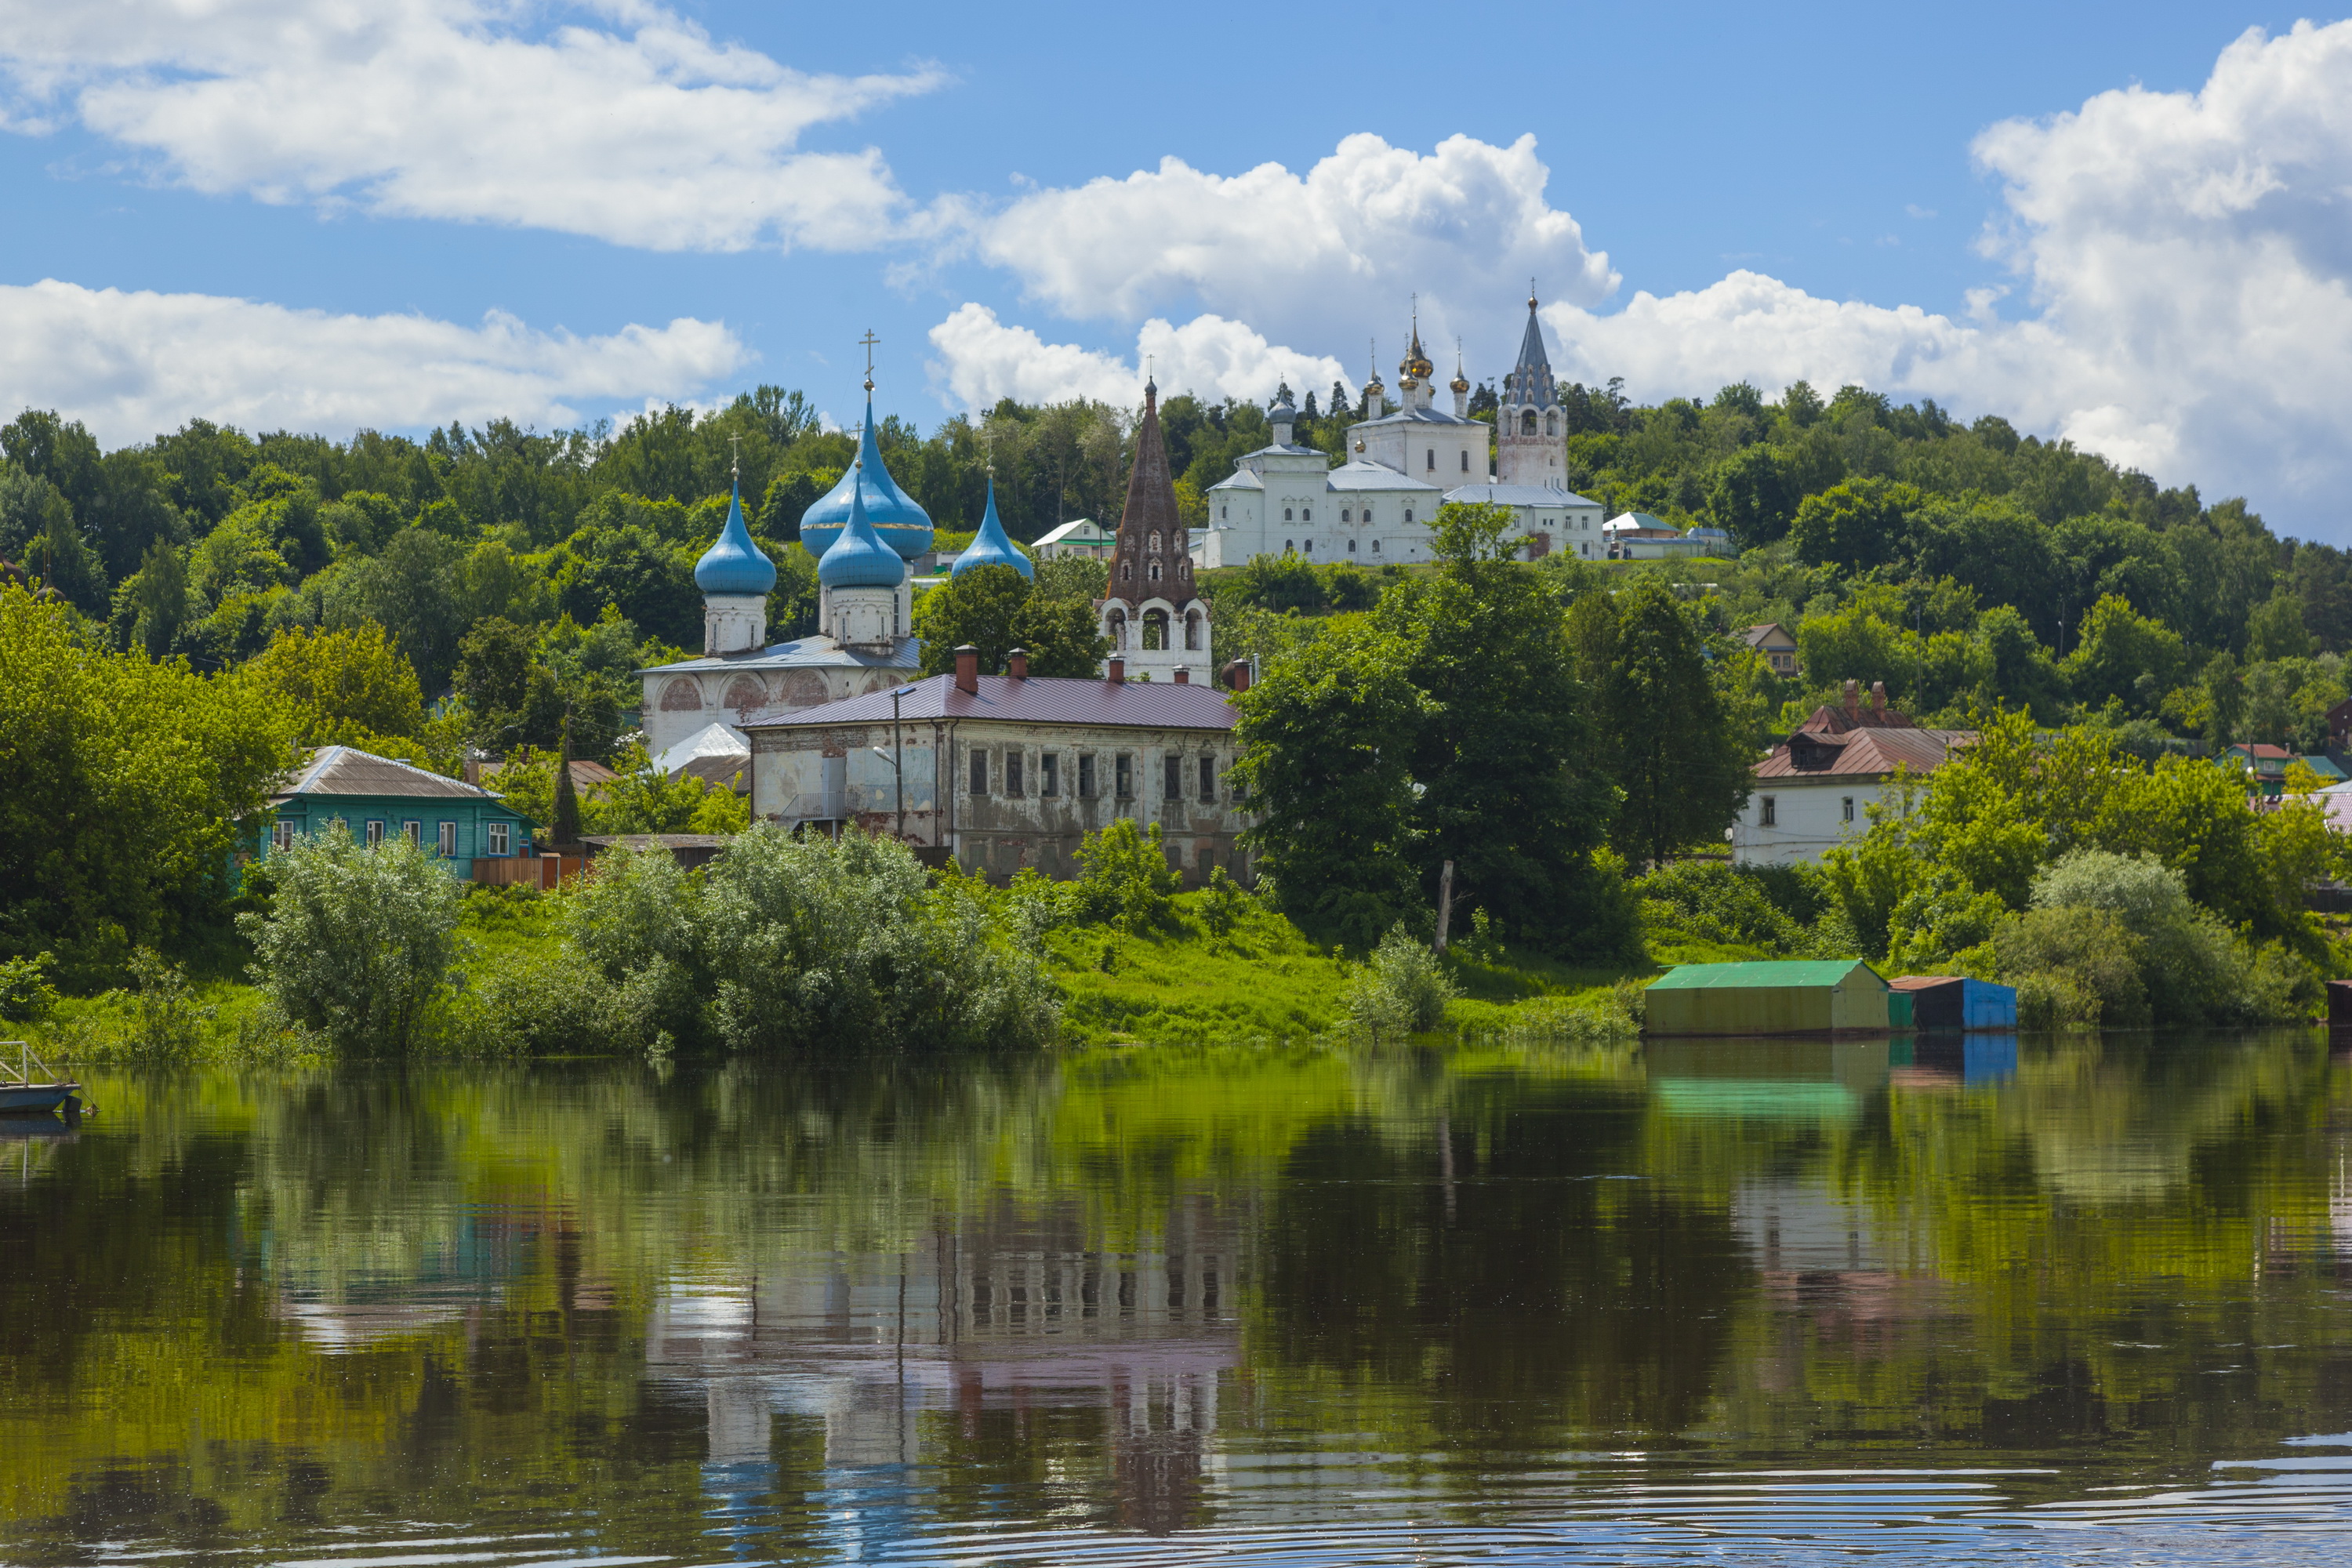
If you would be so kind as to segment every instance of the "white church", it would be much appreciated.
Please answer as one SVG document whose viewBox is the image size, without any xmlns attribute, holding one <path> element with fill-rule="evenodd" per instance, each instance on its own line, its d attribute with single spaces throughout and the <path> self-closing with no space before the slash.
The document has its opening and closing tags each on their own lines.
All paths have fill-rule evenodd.
<svg viewBox="0 0 2352 1568">
<path fill-rule="evenodd" d="M 1335 467 L 1321 450 L 1292 444 L 1296 414 L 1286 385 L 1269 413 L 1274 443 L 1238 459 L 1234 474 L 1209 489 L 1207 530 L 1199 548 L 1203 569 L 1242 564 L 1256 555 L 1297 555 L 1317 563 L 1407 563 L 1432 559 L 1432 520 L 1446 501 L 1501 504 L 1512 508 L 1527 559 L 1559 552 L 1594 560 L 1604 556 L 1601 506 L 1565 488 L 1567 430 L 1532 296 L 1518 360 L 1503 384 L 1495 425 L 1468 416 L 1469 383 L 1459 367 L 1451 384 L 1452 413 L 1437 408 L 1434 373 L 1415 331 L 1400 371 L 1400 408 L 1349 426 L 1348 460 Z M 1366 412 L 1385 406 L 1385 390 L 1376 374 L 1364 390 Z"/>
</svg>

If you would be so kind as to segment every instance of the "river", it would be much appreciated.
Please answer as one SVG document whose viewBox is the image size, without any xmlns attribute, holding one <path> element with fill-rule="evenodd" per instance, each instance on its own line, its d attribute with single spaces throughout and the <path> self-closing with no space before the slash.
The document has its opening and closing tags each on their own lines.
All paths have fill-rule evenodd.
<svg viewBox="0 0 2352 1568">
<path fill-rule="evenodd" d="M 2339 1561 L 2352 1516 L 2352 1062 L 2315 1030 L 2240 1036 L 1376 1050 L 1130 1048 L 1025 1060 L 347 1068 L 302 1073 L 92 1074 L 97 1115 L 68 1134 L 0 1124 L 0 1563 L 504 1564 L 631 1563 L 1809 1563 L 1901 1552 L 1930 1561 L 2134 1563 Z"/>
</svg>

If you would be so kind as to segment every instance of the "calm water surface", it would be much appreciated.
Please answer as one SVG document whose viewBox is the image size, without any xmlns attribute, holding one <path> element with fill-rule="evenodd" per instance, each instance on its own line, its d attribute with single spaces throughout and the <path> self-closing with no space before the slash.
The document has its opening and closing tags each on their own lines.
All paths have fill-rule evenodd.
<svg viewBox="0 0 2352 1568">
<path fill-rule="evenodd" d="M 101 1114 L 68 1137 L 0 1129 L 0 1563 L 150 1561 L 323 1565 L 800 1563 L 1812 1563 L 1897 1552 L 1933 1562 L 2341 1562 L 2352 1531 L 2352 1068 L 2316 1033 L 2187 1038 L 1389 1052 L 1134 1050 L 1013 1064 L 532 1068 L 97 1079 Z"/>
</svg>

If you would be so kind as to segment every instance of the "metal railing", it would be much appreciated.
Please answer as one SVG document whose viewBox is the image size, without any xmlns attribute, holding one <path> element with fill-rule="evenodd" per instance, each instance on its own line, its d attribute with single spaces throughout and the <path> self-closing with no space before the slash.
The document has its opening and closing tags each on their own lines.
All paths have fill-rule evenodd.
<svg viewBox="0 0 2352 1568">
<path fill-rule="evenodd" d="M 44 1075 L 43 1083 L 58 1081 L 54 1069 L 31 1052 L 27 1041 L 0 1041 L 0 1084 L 12 1083 L 18 1086 L 29 1086 L 35 1081 L 30 1075 L 36 1066 Z M 17 1053 L 17 1062 L 12 1067 L 5 1058 L 5 1053 L 12 1048 Z"/>
</svg>

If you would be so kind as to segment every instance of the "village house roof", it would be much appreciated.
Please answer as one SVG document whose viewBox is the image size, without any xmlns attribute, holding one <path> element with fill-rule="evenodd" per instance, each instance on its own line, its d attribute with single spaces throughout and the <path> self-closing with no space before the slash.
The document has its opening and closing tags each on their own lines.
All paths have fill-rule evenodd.
<svg viewBox="0 0 2352 1568">
<path fill-rule="evenodd" d="M 1092 519 L 1081 518 L 1061 524 L 1039 537 L 1035 543 L 1040 548 L 1066 542 L 1093 543 L 1108 542 L 1112 534 L 1100 524 Z"/>
<path fill-rule="evenodd" d="M 274 805 L 299 796 L 456 798 L 497 801 L 497 796 L 480 787 L 398 761 L 372 754 L 343 744 L 317 748 L 297 769 L 288 783 L 269 797 Z"/>
<path fill-rule="evenodd" d="M 1884 683 L 1874 683 L 1868 702 L 1862 700 L 1856 680 L 1845 682 L 1842 704 L 1822 706 L 1753 770 L 1759 783 L 1775 780 L 1851 780 L 1881 778 L 1904 769 L 1915 774 L 1927 773 L 1942 764 L 1953 750 L 1974 742 L 1974 731 L 1921 729 L 1909 716 L 1886 707 Z"/>
<path fill-rule="evenodd" d="M 1783 644 L 1790 647 L 1796 647 L 1796 639 L 1779 623 L 1764 623 L 1748 626 L 1738 635 L 1750 646 L 1760 648 L 1776 642 Z"/>
<path fill-rule="evenodd" d="M 573 759 L 568 763 L 575 789 L 583 793 L 604 790 L 617 780 L 618 774 L 608 766 L 592 760 Z M 511 764 L 504 763 L 489 763 L 479 768 L 479 776 L 486 787 L 495 788 L 497 782 Z"/>
<path fill-rule="evenodd" d="M 903 687 L 897 717 L 908 722 L 947 720 L 985 720 L 1010 722 L 1163 729 L 1232 730 L 1239 715 L 1223 693 L 1211 685 L 1159 681 L 1112 681 L 1103 679 L 978 677 L 976 693 L 958 689 L 953 675 L 940 675 Z M 894 717 L 891 693 L 886 690 L 797 710 L 766 712 L 745 719 L 740 727 L 747 731 L 887 722 Z"/>
</svg>

